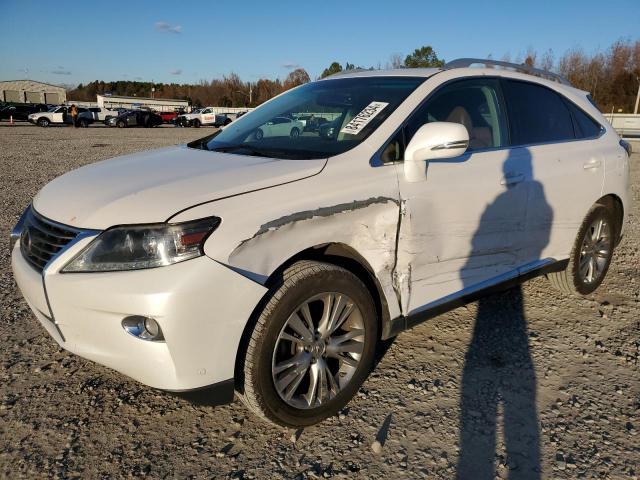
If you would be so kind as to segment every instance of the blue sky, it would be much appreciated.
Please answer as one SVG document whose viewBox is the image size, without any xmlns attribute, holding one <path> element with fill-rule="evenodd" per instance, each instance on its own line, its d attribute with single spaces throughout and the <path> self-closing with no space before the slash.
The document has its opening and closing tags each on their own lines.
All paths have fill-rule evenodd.
<svg viewBox="0 0 640 480">
<path fill-rule="evenodd" d="M 406 54 L 423 45 L 431 44 L 441 58 L 501 56 L 509 52 L 513 60 L 530 46 L 541 53 L 551 48 L 557 57 L 570 48 L 581 47 L 587 52 L 603 50 L 619 38 L 640 39 L 640 0 L 618 0 L 611 2 L 588 0 L 432 1 L 428 0 L 384 1 L 285 0 L 279 1 L 178 1 L 72 1 L 0 0 L 0 80 L 27 78 L 58 84 L 72 85 L 97 79 L 108 81 L 121 79 L 184 83 L 219 77 L 234 71 L 244 80 L 253 81 L 261 77 L 284 78 L 294 66 L 302 66 L 315 79 L 331 61 L 349 62 L 362 66 L 384 66 L 393 53 Z"/>
</svg>

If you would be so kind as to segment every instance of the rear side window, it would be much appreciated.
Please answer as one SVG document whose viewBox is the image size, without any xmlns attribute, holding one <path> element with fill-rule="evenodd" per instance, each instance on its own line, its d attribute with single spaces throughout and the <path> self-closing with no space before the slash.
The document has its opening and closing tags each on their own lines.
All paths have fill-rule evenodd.
<svg viewBox="0 0 640 480">
<path fill-rule="evenodd" d="M 575 134 L 576 138 L 590 138 L 597 137 L 602 129 L 601 125 L 594 120 L 573 103 L 569 101 L 567 101 L 570 110 L 574 120 Z"/>
<path fill-rule="evenodd" d="M 507 80 L 505 84 L 505 97 L 511 123 L 511 137 L 512 145 L 521 145 L 552 142 L 574 139 L 574 130 L 570 112 L 567 106 L 560 96 L 552 90 L 542 86 L 526 82 Z"/>
</svg>

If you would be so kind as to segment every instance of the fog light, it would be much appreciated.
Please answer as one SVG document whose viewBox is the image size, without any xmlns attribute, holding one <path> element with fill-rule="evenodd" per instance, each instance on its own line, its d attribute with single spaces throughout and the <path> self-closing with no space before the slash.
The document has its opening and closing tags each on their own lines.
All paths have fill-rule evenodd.
<svg viewBox="0 0 640 480">
<path fill-rule="evenodd" d="M 122 324 L 123 328 L 130 334 L 140 339 L 152 341 L 163 341 L 164 339 L 162 331 L 159 325 L 155 319 L 143 316 L 130 316 L 123 319 Z"/>
</svg>

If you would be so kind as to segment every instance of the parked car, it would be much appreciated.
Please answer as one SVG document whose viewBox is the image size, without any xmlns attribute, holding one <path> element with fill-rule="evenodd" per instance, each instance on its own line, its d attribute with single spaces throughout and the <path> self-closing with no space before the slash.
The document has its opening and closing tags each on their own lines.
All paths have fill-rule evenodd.
<svg viewBox="0 0 640 480">
<path fill-rule="evenodd" d="M 100 107 L 89 107 L 83 112 L 78 115 L 79 119 L 89 119 L 95 122 L 104 122 L 108 117 L 112 116 L 116 116 L 120 113 L 115 110 L 112 110 Z"/>
<path fill-rule="evenodd" d="M 298 137 L 303 132 L 304 126 L 302 122 L 283 116 L 278 116 L 259 126 L 256 130 L 254 135 L 258 141 L 264 137 L 276 137 L 283 136 Z"/>
<path fill-rule="evenodd" d="M 50 107 L 43 104 L 13 104 L 3 106 L 0 110 L 0 120 L 8 120 L 12 118 L 15 121 L 24 121 L 28 120 L 28 116 L 35 113 L 47 111 Z"/>
<path fill-rule="evenodd" d="M 213 107 L 207 107 L 205 108 L 195 110 L 188 114 L 182 114 L 176 118 L 176 124 L 183 127 L 193 127 L 198 128 L 201 126 L 213 126 L 218 127 L 229 124 L 233 121 L 228 114 L 216 114 Z"/>
<path fill-rule="evenodd" d="M 221 131 L 190 144 L 137 153 L 85 166 L 57 178 L 41 189 L 12 232 L 12 267 L 17 283 L 39 322 L 63 348 L 114 369 L 152 387 L 179 392 L 197 391 L 212 403 L 230 402 L 235 394 L 260 417 L 280 425 L 298 427 L 316 423 L 344 408 L 373 368 L 377 344 L 443 312 L 537 275 L 546 275 L 554 287 L 571 294 L 589 295 L 600 285 L 623 233 L 630 206 L 629 157 L 617 134 L 583 92 L 568 85 L 560 76 L 512 64 L 511 69 L 469 68 L 466 60 L 435 69 L 351 72 L 308 83 L 272 99 Z M 290 135 L 297 124 L 288 117 L 310 107 L 327 117 L 342 119 L 330 140 L 316 135 Z M 254 135 L 268 123 L 285 126 L 276 134 Z"/>
<path fill-rule="evenodd" d="M 156 112 L 161 118 L 164 124 L 165 123 L 174 123 L 176 118 L 178 115 L 178 113 L 174 111 L 175 112 Z"/>
<path fill-rule="evenodd" d="M 324 123 L 318 126 L 316 130 L 321 138 L 330 139 L 334 138 L 337 134 L 339 128 L 341 124 L 342 118 L 338 117 L 338 118 L 330 122 Z"/>
<path fill-rule="evenodd" d="M 148 128 L 155 127 L 162 124 L 162 118 L 157 114 L 151 111 L 145 110 L 130 110 L 122 113 L 118 116 L 114 118 L 110 118 L 108 122 L 108 126 L 112 126 L 120 128 L 135 127 L 146 127 Z"/>
<path fill-rule="evenodd" d="M 28 115 L 28 121 L 42 127 L 47 127 L 53 124 L 71 124 L 70 107 L 64 106 L 54 106 L 45 112 L 35 113 Z M 87 108 L 81 107 L 77 107 L 78 115 L 78 126 L 85 127 L 94 122 L 89 114 Z"/>
</svg>

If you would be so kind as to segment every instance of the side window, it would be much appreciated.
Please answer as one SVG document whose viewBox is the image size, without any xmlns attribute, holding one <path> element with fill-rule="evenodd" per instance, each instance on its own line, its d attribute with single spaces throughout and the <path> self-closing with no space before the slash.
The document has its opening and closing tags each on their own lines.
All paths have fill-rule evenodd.
<svg viewBox="0 0 640 480">
<path fill-rule="evenodd" d="M 570 101 L 566 100 L 574 120 L 575 134 L 576 138 L 592 138 L 598 136 L 602 128 L 602 126 L 594 120 L 577 106 Z"/>
<path fill-rule="evenodd" d="M 446 85 L 435 92 L 427 102 L 416 111 L 405 128 L 405 137 L 407 144 L 419 128 L 426 123 L 438 121 L 460 123 L 466 127 L 470 138 L 469 149 L 474 150 L 504 146 L 508 143 L 506 118 L 500 101 L 498 79 L 479 79 L 462 80 Z"/>
<path fill-rule="evenodd" d="M 511 80 L 506 81 L 505 97 L 511 123 L 511 139 L 513 145 L 522 145 L 575 139 L 571 115 L 565 103 L 557 93 L 545 87 L 531 83 Z"/>
</svg>

